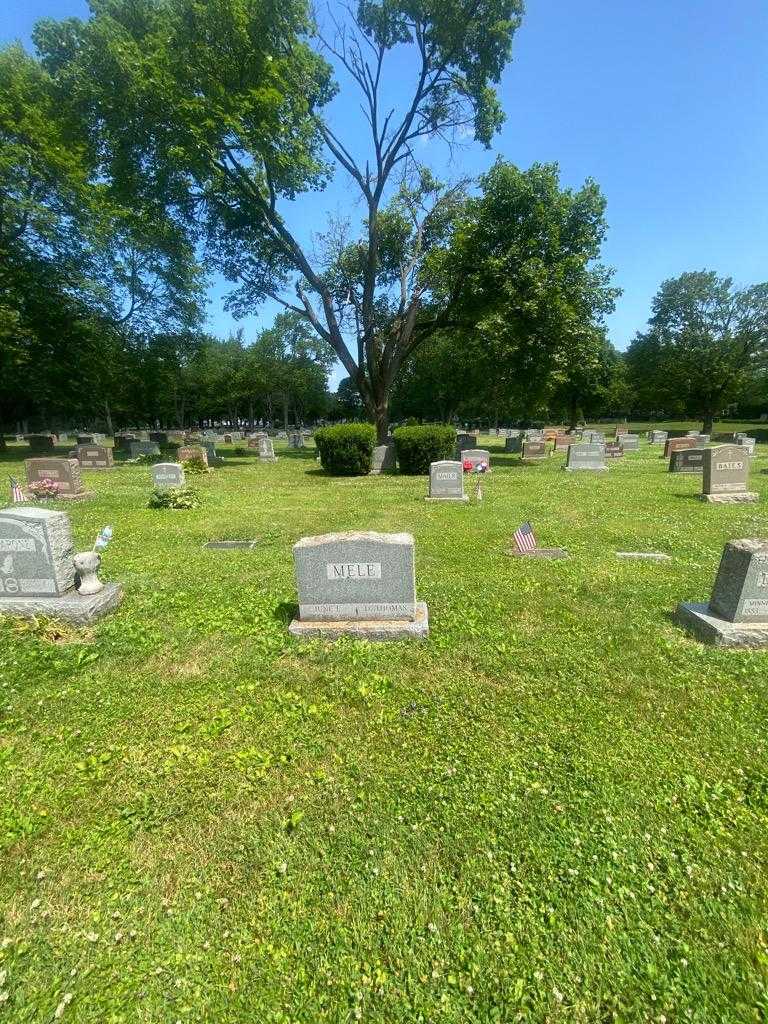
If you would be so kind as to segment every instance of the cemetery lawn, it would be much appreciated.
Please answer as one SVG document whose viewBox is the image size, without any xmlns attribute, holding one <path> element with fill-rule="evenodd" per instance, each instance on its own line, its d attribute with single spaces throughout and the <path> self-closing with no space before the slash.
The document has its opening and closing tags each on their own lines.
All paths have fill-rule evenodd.
<svg viewBox="0 0 768 1024">
<path fill-rule="evenodd" d="M 717 651 L 684 635 L 669 618 L 679 600 L 707 600 L 725 540 L 766 535 L 768 444 L 759 443 L 750 478 L 761 504 L 712 507 L 699 501 L 700 475 L 669 475 L 658 446 L 629 454 L 603 474 L 563 473 L 564 453 L 527 469 L 494 438 L 485 438 L 493 463 L 482 506 L 426 503 L 426 477 L 328 478 L 318 469 L 313 448 L 290 453 L 278 442 L 276 465 L 223 450 L 225 466 L 192 482 L 202 501 L 194 511 L 150 510 L 148 467 L 82 472 L 96 500 L 66 505 L 79 549 L 89 547 L 102 525 L 115 526 L 101 576 L 123 582 L 127 596 L 118 612 L 85 631 L 43 623 L 0 623 L 0 1022 L 309 1024 L 316 1022 L 463 1024 L 470 1022 L 758 1022 L 768 1017 L 768 653 Z M 295 599 L 291 545 L 302 536 L 346 529 L 409 531 L 416 535 L 417 595 L 429 605 L 432 635 L 425 644 L 299 643 L 287 635 Z M 529 518 L 542 545 L 567 547 L 570 559 L 549 562 L 506 557 L 512 530 Z M 668 551 L 672 563 L 621 562 L 616 550 Z M 0 466 L 0 479 L 23 474 L 23 446 L 11 446 Z M 206 540 L 259 538 L 254 550 L 204 551 Z"/>
</svg>

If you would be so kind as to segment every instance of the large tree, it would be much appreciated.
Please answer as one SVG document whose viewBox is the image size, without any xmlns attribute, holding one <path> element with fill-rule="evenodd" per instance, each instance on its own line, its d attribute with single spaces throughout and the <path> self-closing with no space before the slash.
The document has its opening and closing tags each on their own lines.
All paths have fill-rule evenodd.
<svg viewBox="0 0 768 1024">
<path fill-rule="evenodd" d="M 235 301 L 241 308 L 271 297 L 306 318 L 333 349 L 356 384 L 381 437 L 387 432 L 389 395 L 402 362 L 421 341 L 450 318 L 448 306 L 437 316 L 420 316 L 430 286 L 421 271 L 433 223 L 440 220 L 443 194 L 417 169 L 413 145 L 426 138 L 454 141 L 469 134 L 486 146 L 504 119 L 494 88 L 510 55 L 511 40 L 520 20 L 523 0 L 361 0 L 355 9 L 340 8 L 344 21 L 316 30 L 301 0 L 92 0 L 89 21 L 43 22 L 34 35 L 47 69 L 59 84 L 61 101 L 75 107 L 97 141 L 103 177 L 123 203 L 160 204 L 204 233 L 210 252 L 239 288 Z M 303 190 L 322 187 L 334 167 L 346 172 L 366 214 L 362 236 L 354 241 L 355 260 L 348 245 L 333 247 L 329 260 L 315 253 L 289 218 L 301 223 L 289 203 Z M 335 91 L 331 69 L 320 49 L 360 92 L 368 145 L 357 125 L 345 140 L 323 112 Z M 413 69 L 412 89 L 403 103 L 392 103 L 390 73 L 400 81 L 406 61 Z M 384 212 L 404 179 L 409 184 L 398 208 Z M 393 51 L 408 50 L 394 71 Z M 335 287 L 344 273 L 351 277 L 346 288 Z"/>
<path fill-rule="evenodd" d="M 768 282 L 741 289 L 735 287 L 731 278 L 718 276 L 713 270 L 686 273 L 663 282 L 653 301 L 652 314 L 646 331 L 637 335 L 627 353 L 631 383 L 639 401 L 649 409 L 676 409 L 701 417 L 704 433 L 711 433 L 714 418 L 743 395 L 768 369 Z"/>
</svg>

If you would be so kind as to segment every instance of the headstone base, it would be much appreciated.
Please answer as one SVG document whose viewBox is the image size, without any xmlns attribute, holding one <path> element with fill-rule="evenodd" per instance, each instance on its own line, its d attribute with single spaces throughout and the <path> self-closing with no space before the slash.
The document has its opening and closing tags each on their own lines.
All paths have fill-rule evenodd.
<svg viewBox="0 0 768 1024">
<path fill-rule="evenodd" d="M 768 623 L 749 624 L 732 622 L 713 614 L 707 604 L 681 603 L 677 608 L 673 620 L 704 643 L 722 647 L 759 649 L 768 647 Z"/>
<path fill-rule="evenodd" d="M 545 559 L 563 559 L 568 557 L 568 553 L 566 549 L 558 548 L 537 548 L 532 551 L 522 552 L 512 549 L 506 551 L 507 555 L 513 557 L 523 557 Z"/>
<path fill-rule="evenodd" d="M 428 609 L 425 602 L 416 602 L 416 620 L 383 620 L 303 621 L 295 618 L 289 626 L 290 634 L 299 639 L 313 639 L 318 638 L 335 639 L 343 637 L 373 641 L 381 641 L 411 639 L 427 639 L 429 631 Z"/>
<path fill-rule="evenodd" d="M 462 495 L 464 496 L 450 497 L 427 497 L 424 499 L 428 502 L 435 502 L 439 503 L 443 502 L 464 503 L 468 502 L 470 500 L 469 495 Z"/>
<path fill-rule="evenodd" d="M 96 492 L 85 490 L 84 491 L 72 494 L 59 494 L 55 499 L 51 499 L 51 502 L 71 502 L 76 501 L 91 500 L 96 497 Z M 30 492 L 26 490 L 25 494 L 29 501 L 36 505 L 39 500 Z M 50 502 L 39 502 L 46 507 Z"/>
<path fill-rule="evenodd" d="M 732 494 L 701 494 L 700 499 L 708 503 L 721 504 L 748 503 L 759 502 L 759 495 L 754 492 L 743 492 Z"/>
<path fill-rule="evenodd" d="M 593 466 L 588 467 L 584 466 L 564 466 L 563 469 L 567 472 L 608 472 L 608 466 L 595 467 Z"/>
<path fill-rule="evenodd" d="M 96 594 L 88 596 L 82 596 L 74 589 L 64 595 L 48 597 L 10 597 L 6 595 L 0 598 L 0 614 L 22 618 L 31 618 L 39 616 L 63 620 L 78 626 L 84 626 L 102 617 L 116 608 L 123 599 L 122 585 L 115 583 L 106 583 L 103 589 Z"/>
</svg>

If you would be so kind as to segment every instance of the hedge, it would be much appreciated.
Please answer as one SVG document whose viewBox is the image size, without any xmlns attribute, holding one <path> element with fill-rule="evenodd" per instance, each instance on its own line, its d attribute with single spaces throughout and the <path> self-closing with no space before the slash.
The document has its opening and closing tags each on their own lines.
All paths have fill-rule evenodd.
<svg viewBox="0 0 768 1024">
<path fill-rule="evenodd" d="M 456 450 L 456 431 L 450 426 L 407 426 L 396 429 L 393 435 L 400 472 L 404 474 L 413 475 L 428 474 L 431 462 L 455 458 Z"/>
<path fill-rule="evenodd" d="M 373 425 L 355 423 L 322 428 L 314 432 L 314 441 L 319 451 L 321 464 L 326 471 L 334 475 L 345 476 L 365 475 L 371 472 L 372 455 L 376 439 L 375 431 Z"/>
</svg>

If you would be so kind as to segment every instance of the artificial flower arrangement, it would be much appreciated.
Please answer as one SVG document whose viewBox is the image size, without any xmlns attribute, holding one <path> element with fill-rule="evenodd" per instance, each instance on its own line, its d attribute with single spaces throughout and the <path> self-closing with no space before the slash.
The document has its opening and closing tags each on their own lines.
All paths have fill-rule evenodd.
<svg viewBox="0 0 768 1024">
<path fill-rule="evenodd" d="M 464 472 L 476 476 L 475 497 L 477 501 L 483 501 L 482 486 L 482 476 L 489 471 L 488 463 L 484 461 L 478 463 L 474 463 L 470 460 L 464 460 L 462 465 Z"/>
<path fill-rule="evenodd" d="M 49 478 L 43 478 L 30 484 L 28 488 L 35 499 L 40 500 L 55 500 L 59 496 L 61 489 L 60 483 Z"/>
</svg>

